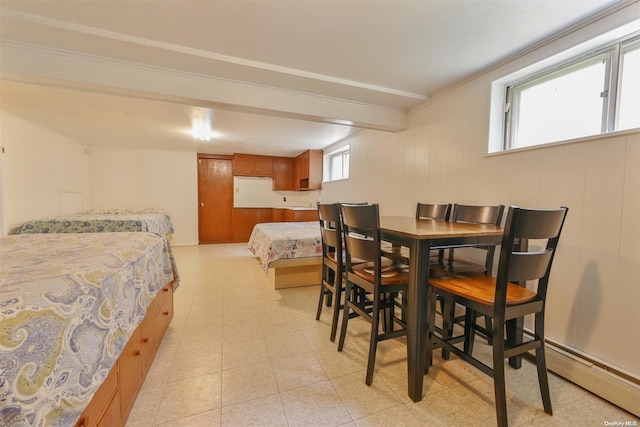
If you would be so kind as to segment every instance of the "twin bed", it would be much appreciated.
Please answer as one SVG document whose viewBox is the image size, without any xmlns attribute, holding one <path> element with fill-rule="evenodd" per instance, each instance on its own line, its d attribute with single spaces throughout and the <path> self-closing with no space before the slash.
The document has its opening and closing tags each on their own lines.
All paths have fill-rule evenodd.
<svg viewBox="0 0 640 427">
<path fill-rule="evenodd" d="M 63 217 L 47 218 L 26 222 L 0 241 L 0 425 L 19 426 L 124 425 L 165 331 L 173 315 L 173 292 L 180 282 L 170 243 L 173 230 L 169 216 L 160 211 L 107 210 Z M 248 247 L 257 256 L 276 289 L 321 283 L 322 252 L 319 222 L 258 223 L 251 236 Z"/>
<path fill-rule="evenodd" d="M 72 221 L 49 219 L 26 223 L 13 234 L 0 240 L 0 425 L 16 426 L 29 425 L 123 425 L 173 314 L 172 295 L 180 280 L 169 242 L 172 229 L 170 221 L 160 228 L 150 229 L 156 214 L 119 212 L 106 214 L 91 213 L 85 217 L 81 232 Z M 135 226 L 127 219 L 128 215 L 148 215 Z M 118 220 L 123 227 L 114 228 Z M 120 219 L 107 218 L 120 214 Z"/>
<path fill-rule="evenodd" d="M 268 276 L 275 289 L 319 284 L 321 280 L 322 258 L 322 246 L 319 221 L 305 222 L 266 223 L 257 224 L 253 230 L 248 243 L 249 250 L 259 258 L 262 267 Z"/>
</svg>

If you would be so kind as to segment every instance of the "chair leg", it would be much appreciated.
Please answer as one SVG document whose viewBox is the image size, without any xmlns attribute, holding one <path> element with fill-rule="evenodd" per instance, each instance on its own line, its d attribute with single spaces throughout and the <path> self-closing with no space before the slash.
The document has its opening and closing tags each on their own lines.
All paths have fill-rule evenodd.
<svg viewBox="0 0 640 427">
<path fill-rule="evenodd" d="M 342 277 L 337 277 L 335 283 L 334 290 L 335 288 L 335 299 L 333 311 L 332 322 L 330 336 L 330 341 L 334 342 L 336 336 L 340 310 L 342 309 Z"/>
<path fill-rule="evenodd" d="M 381 298 L 385 298 L 385 295 L 378 295 L 374 298 L 371 327 L 370 345 L 367 368 L 366 379 L 366 383 L 369 387 L 372 383 L 374 371 L 377 346 L 380 315 L 381 308 L 384 309 L 386 304 L 381 304 Z"/>
<path fill-rule="evenodd" d="M 328 269 L 327 276 L 328 274 L 328 283 L 331 283 L 335 289 L 336 281 L 336 275 L 334 270 L 332 269 Z M 326 306 L 329 307 L 332 305 L 332 301 L 333 293 L 328 293 L 327 296 L 326 302 Z"/>
<path fill-rule="evenodd" d="M 491 332 L 492 330 L 492 320 L 490 316 L 485 315 L 485 329 L 487 333 L 487 342 L 489 345 L 493 345 L 493 336 Z"/>
<path fill-rule="evenodd" d="M 350 316 L 349 313 L 349 300 L 352 296 L 352 287 L 351 283 L 347 280 L 345 290 L 345 298 L 343 311 L 342 318 L 342 322 L 339 339 L 338 346 L 338 351 L 342 351 L 344 346 L 345 337 L 346 337 L 347 324 Z"/>
<path fill-rule="evenodd" d="M 316 320 L 319 320 L 322 312 L 323 305 L 325 294 L 326 296 L 327 289 L 324 284 L 324 277 L 321 283 L 319 299 L 318 304 L 316 318 Z"/>
<path fill-rule="evenodd" d="M 544 313 L 536 313 L 535 317 L 535 329 L 536 339 L 540 340 L 540 347 L 535 350 L 536 356 L 535 354 L 538 378 L 542 401 L 545 412 L 552 415 L 552 407 L 551 403 L 547 370 L 546 363 L 544 337 Z"/>
<path fill-rule="evenodd" d="M 429 287 L 427 293 L 427 306 L 428 320 L 427 318 L 428 326 L 427 332 L 426 359 L 424 373 L 428 374 L 429 369 L 432 364 L 433 356 L 433 350 L 434 346 L 433 341 L 431 337 L 434 334 L 435 330 L 436 304 L 438 299 L 436 293 L 432 287 Z"/>
<path fill-rule="evenodd" d="M 466 308 L 465 313 L 464 336 L 464 352 L 469 355 L 472 355 L 473 351 L 475 335 L 476 330 L 475 327 L 475 320 L 477 316 L 475 311 L 468 308 Z"/>
<path fill-rule="evenodd" d="M 504 328 L 500 327 L 495 327 L 493 331 L 494 342 L 493 349 L 493 368 L 494 390 L 496 410 L 497 422 L 498 426 L 505 427 L 508 425 L 506 401 L 505 371 L 504 348 Z M 494 324 L 499 324 L 501 323 L 494 319 Z"/>
<path fill-rule="evenodd" d="M 451 338 L 453 334 L 455 310 L 455 303 L 451 298 L 447 297 L 442 299 L 442 316 L 443 320 L 442 331 L 442 339 L 446 341 Z M 450 352 L 443 348 L 442 351 L 442 358 L 445 360 L 449 360 L 450 356 Z"/>
</svg>

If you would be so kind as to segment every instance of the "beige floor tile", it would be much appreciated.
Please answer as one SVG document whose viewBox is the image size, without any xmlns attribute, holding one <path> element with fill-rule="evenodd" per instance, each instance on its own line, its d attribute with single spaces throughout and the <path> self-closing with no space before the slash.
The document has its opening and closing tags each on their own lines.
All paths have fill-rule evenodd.
<svg viewBox="0 0 640 427">
<path fill-rule="evenodd" d="M 387 384 L 383 381 L 376 382 L 375 377 L 372 386 L 367 386 L 361 372 L 352 374 L 332 379 L 332 383 L 342 400 L 350 415 L 354 420 L 365 417 L 374 413 L 400 405 L 402 403 Z"/>
<path fill-rule="evenodd" d="M 250 365 L 244 365 L 240 367 L 229 369 L 225 369 L 222 373 L 222 403 L 223 407 L 236 404 L 263 397 L 273 395 L 279 393 L 276 380 L 270 361 Z"/>
<path fill-rule="evenodd" d="M 155 419 L 156 424 L 177 420 L 221 408 L 221 373 L 215 373 L 169 382 L 166 385 Z"/>
<path fill-rule="evenodd" d="M 272 363 L 279 390 L 280 392 L 328 380 L 327 375 L 313 352 L 309 352 L 283 358 L 273 359 Z"/>
<path fill-rule="evenodd" d="M 407 407 L 401 404 L 393 407 L 353 421 L 355 425 L 359 427 L 385 427 L 392 426 L 415 427 L 421 427 L 422 423 L 411 413 Z"/>
<path fill-rule="evenodd" d="M 256 363 L 269 360 L 269 353 L 264 338 L 258 337 L 259 338 L 229 343 L 223 346 L 223 369 L 235 368 L 247 365 L 252 365 Z"/>
<path fill-rule="evenodd" d="M 311 348 L 305 338 L 304 334 L 300 331 L 293 331 L 288 333 L 284 332 L 282 334 L 265 336 L 265 340 L 269 354 L 272 359 L 276 359 L 286 357 L 293 356 L 298 354 L 310 352 Z"/>
<path fill-rule="evenodd" d="M 313 351 L 329 378 L 335 378 L 359 372 L 364 380 L 364 373 L 366 370 L 366 357 L 355 348 L 346 348 L 341 352 L 337 352 L 337 347 L 331 346 L 331 348 Z"/>
<path fill-rule="evenodd" d="M 301 426 L 338 426 L 349 422 L 351 419 L 347 410 L 343 404 L 339 396 L 329 381 L 322 382 L 291 390 L 281 393 L 282 402 L 284 407 L 288 422 L 290 427 Z"/>
<path fill-rule="evenodd" d="M 271 426 L 275 427 L 280 426 L 287 427 L 287 420 L 279 393 L 271 396 L 264 397 L 238 404 L 226 406 L 222 409 L 222 414 L 221 425 L 226 427 L 257 426 Z"/>
<path fill-rule="evenodd" d="M 238 342 L 245 341 L 261 337 L 263 337 L 263 331 L 259 321 L 252 319 L 245 319 L 231 320 L 227 321 L 225 318 L 223 329 L 223 344 L 234 344 Z"/>
<path fill-rule="evenodd" d="M 168 381 L 172 381 L 189 378 L 212 373 L 218 372 L 222 370 L 222 349 L 218 346 L 210 347 L 204 346 L 197 350 L 193 349 L 178 352 L 174 360 L 169 376 Z"/>
<path fill-rule="evenodd" d="M 166 423 L 156 424 L 154 425 L 158 427 L 219 427 L 221 424 L 221 410 L 210 411 Z"/>
</svg>

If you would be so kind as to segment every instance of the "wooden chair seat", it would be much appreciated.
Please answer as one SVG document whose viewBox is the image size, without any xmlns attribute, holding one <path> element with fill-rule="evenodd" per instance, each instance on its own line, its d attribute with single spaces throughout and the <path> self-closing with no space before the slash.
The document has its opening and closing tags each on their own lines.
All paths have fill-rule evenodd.
<svg viewBox="0 0 640 427">
<path fill-rule="evenodd" d="M 327 256 L 332 262 L 336 263 L 338 262 L 337 260 L 336 253 L 337 252 L 333 251 L 327 254 Z M 351 261 L 353 265 L 358 264 L 365 263 L 366 261 L 354 258 L 353 257 Z M 343 255 L 341 259 L 344 260 L 346 259 L 345 251 L 343 251 Z"/>
<path fill-rule="evenodd" d="M 477 277 L 467 276 L 468 277 L 446 276 L 435 277 L 430 280 L 430 285 L 436 288 L 468 300 L 474 301 L 489 306 L 493 306 L 495 302 L 496 282 L 496 278 L 484 275 L 478 275 Z M 506 306 L 521 304 L 536 299 L 536 293 L 524 287 L 512 283 L 508 283 L 507 287 Z"/>
<path fill-rule="evenodd" d="M 383 268 L 380 280 L 380 284 L 383 286 L 388 285 L 393 285 L 403 283 L 408 283 L 409 279 L 408 275 L 404 272 L 402 268 L 393 266 L 394 267 L 387 267 Z M 369 271 L 373 270 L 365 264 L 361 264 L 353 267 L 353 273 L 358 276 L 370 282 L 374 282 L 374 274 Z"/>
</svg>

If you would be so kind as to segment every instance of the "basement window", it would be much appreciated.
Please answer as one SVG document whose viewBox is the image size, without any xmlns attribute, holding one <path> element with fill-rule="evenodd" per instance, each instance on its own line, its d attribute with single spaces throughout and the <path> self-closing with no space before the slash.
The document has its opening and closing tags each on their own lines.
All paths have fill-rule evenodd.
<svg viewBox="0 0 640 427">
<path fill-rule="evenodd" d="M 493 152 L 517 149 L 636 128 L 640 128 L 640 37 L 637 32 L 598 49 L 586 52 L 542 69 L 533 66 L 534 72 L 518 72 L 494 83 L 492 90 L 492 118 L 501 110 L 500 131 L 496 131 L 496 123 L 492 123 L 492 134 L 489 151 Z M 498 97 L 502 97 L 501 105 L 496 105 Z"/>
<path fill-rule="evenodd" d="M 349 165 L 350 153 L 349 146 L 346 146 L 327 155 L 328 165 L 328 179 L 325 181 L 335 181 L 349 178 Z"/>
</svg>

